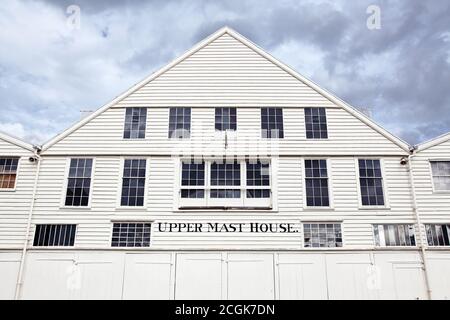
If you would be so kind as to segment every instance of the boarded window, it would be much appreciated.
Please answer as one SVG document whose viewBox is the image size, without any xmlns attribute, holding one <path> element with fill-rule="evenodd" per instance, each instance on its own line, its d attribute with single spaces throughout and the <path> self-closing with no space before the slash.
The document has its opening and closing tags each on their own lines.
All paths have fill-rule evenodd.
<svg viewBox="0 0 450 320">
<path fill-rule="evenodd" d="M 33 246 L 74 246 L 76 229 L 76 224 L 57 224 L 53 225 L 47 224 L 37 224 L 35 232 Z"/>
<path fill-rule="evenodd" d="M 72 159 L 71 158 L 68 178 L 66 195 L 65 202 L 65 206 L 88 206 L 90 193 L 93 159 L 76 158 Z"/>
<path fill-rule="evenodd" d="M 261 108 L 261 122 L 262 138 L 284 138 L 283 121 L 283 113 L 282 108 Z"/>
<path fill-rule="evenodd" d="M 304 246 L 313 248 L 320 247 L 342 247 L 342 241 L 341 224 L 337 223 L 303 223 L 304 241 Z"/>
<path fill-rule="evenodd" d="M 13 189 L 15 188 L 19 158 L 0 158 L 0 189 Z"/>
<path fill-rule="evenodd" d="M 374 225 L 374 232 L 375 242 L 376 246 L 414 246 L 417 244 L 415 243 L 414 226 L 412 225 L 396 224 L 386 224 L 384 225 Z"/>
<path fill-rule="evenodd" d="M 121 222 L 119 223 L 114 223 L 113 226 L 112 241 L 111 243 L 112 247 L 150 247 L 151 223 L 137 222 Z"/>
</svg>

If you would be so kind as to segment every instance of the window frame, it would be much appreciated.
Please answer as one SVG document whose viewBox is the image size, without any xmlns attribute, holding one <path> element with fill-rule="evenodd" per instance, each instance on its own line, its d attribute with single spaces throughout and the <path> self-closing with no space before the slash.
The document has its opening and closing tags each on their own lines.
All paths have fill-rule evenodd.
<svg viewBox="0 0 450 320">
<path fill-rule="evenodd" d="M 7 159 L 17 159 L 18 161 L 16 172 L 16 176 L 14 186 L 13 188 L 0 188 L 0 192 L 15 192 L 16 190 L 19 177 L 19 172 L 20 170 L 22 157 L 18 156 L 11 156 L 7 155 L 9 156 L 0 156 L 0 158 Z"/>
<path fill-rule="evenodd" d="M 433 171 L 431 162 L 450 162 L 450 159 L 448 158 L 432 158 L 428 160 L 429 169 L 431 181 L 432 191 L 433 194 L 450 194 L 450 190 L 436 190 L 435 188 Z"/>
<path fill-rule="evenodd" d="M 326 107 L 315 106 L 313 107 L 304 107 L 302 108 L 303 112 L 304 124 L 304 136 L 307 141 L 325 141 L 330 139 L 329 123 L 328 120 L 329 120 L 328 113 L 328 108 Z M 327 130 L 327 138 L 308 138 L 307 136 L 307 132 L 306 113 L 306 109 L 309 109 L 307 108 L 311 109 L 315 109 L 315 108 L 319 109 L 323 109 L 325 110 L 325 114 Z"/>
<path fill-rule="evenodd" d="M 285 139 L 285 128 L 284 113 L 283 109 L 285 108 L 281 107 L 272 106 L 270 107 L 260 107 L 259 113 L 260 117 L 260 135 L 261 139 L 267 140 L 276 139 Z M 282 137 L 272 137 L 270 134 L 270 137 L 264 136 L 263 134 L 263 130 L 268 130 L 263 128 L 263 114 L 262 116 L 263 109 L 279 109 L 281 110 L 282 122 Z"/>
<path fill-rule="evenodd" d="M 371 226 L 372 227 L 373 243 L 375 248 L 417 248 L 418 246 L 416 225 L 413 223 L 372 223 Z M 399 226 L 413 226 L 414 245 L 404 245 L 406 246 L 398 245 L 386 245 L 386 241 L 384 233 L 385 232 L 384 230 L 385 226 L 392 226 L 390 225 Z M 376 237 L 375 232 L 375 226 L 379 227 L 378 228 L 379 239 L 380 245 L 377 245 Z M 380 231 L 380 226 L 383 226 L 383 231 L 381 234 Z M 379 236 L 382 235 L 381 237 Z M 384 244 L 381 243 L 383 242 Z"/>
<path fill-rule="evenodd" d="M 439 248 L 448 249 L 450 246 L 450 222 L 448 223 L 424 223 L 424 229 L 425 233 L 426 241 L 427 246 L 434 249 L 435 248 Z M 444 244 L 445 245 L 434 245 L 436 244 L 431 245 L 428 236 L 428 227 L 430 226 L 434 227 L 439 226 L 441 227 L 446 226 L 447 228 L 447 232 L 449 243 L 448 245 Z"/>
<path fill-rule="evenodd" d="M 230 132 L 236 132 L 238 129 L 238 111 L 237 113 L 238 108 L 236 107 L 215 107 L 214 110 L 214 128 L 215 132 L 221 132 L 225 133 L 225 132 L 229 133 Z M 234 129 L 230 129 L 222 130 L 217 129 L 217 121 L 216 123 L 217 117 L 217 113 L 218 109 L 230 109 L 230 112 L 233 108 L 235 111 L 235 117 L 236 119 L 234 125 L 235 128 Z M 231 125 L 231 114 L 230 116 L 230 127 Z"/>
<path fill-rule="evenodd" d="M 304 211 L 309 210 L 313 211 L 318 210 L 334 210 L 334 205 L 333 184 L 331 170 L 331 163 L 332 159 L 324 157 L 307 157 L 301 158 L 302 174 L 302 184 L 303 188 L 302 189 L 303 193 L 302 197 L 303 203 L 303 207 Z M 306 183 L 306 168 L 305 161 L 307 160 L 325 160 L 327 165 L 328 192 L 329 204 L 328 206 L 307 206 Z"/>
<path fill-rule="evenodd" d="M 355 173 L 357 185 L 358 205 L 358 210 L 390 210 L 390 205 L 389 196 L 387 188 L 386 176 L 384 160 L 383 158 L 371 157 L 361 157 L 355 156 Z M 384 205 L 363 205 L 362 202 L 361 186 L 360 181 L 359 164 L 359 160 L 380 160 L 380 166 L 382 177 L 382 185 L 383 189 Z"/>
<path fill-rule="evenodd" d="M 84 156 L 75 156 L 73 157 L 69 157 L 66 159 L 66 163 L 64 177 L 63 190 L 60 203 L 60 209 L 81 210 L 88 210 L 92 208 L 92 198 L 94 182 L 95 173 L 96 165 L 96 157 Z M 68 206 L 65 204 L 68 185 L 70 168 L 70 164 L 72 159 L 92 159 L 92 163 L 89 198 L 87 206 Z"/>
<path fill-rule="evenodd" d="M 145 156 L 121 156 L 120 159 L 119 177 L 118 184 L 118 189 L 116 199 L 116 210 L 124 211 L 128 211 L 128 210 L 132 211 L 147 210 L 147 202 L 149 186 L 149 176 L 150 162 L 150 158 Z M 122 206 L 121 201 L 122 193 L 124 168 L 125 160 L 146 160 L 146 173 L 145 178 L 144 193 L 143 206 Z"/>
<path fill-rule="evenodd" d="M 154 220 L 150 220 L 136 219 L 137 220 L 129 219 L 114 219 L 110 221 L 110 229 L 109 244 L 109 248 L 113 250 L 147 250 L 153 246 L 153 242 L 152 240 L 154 232 L 153 231 L 153 226 L 155 222 Z M 149 246 L 137 247 L 130 247 L 112 246 L 113 235 L 114 225 L 117 223 L 140 223 L 144 224 L 146 223 L 150 224 L 150 239 Z"/>
<path fill-rule="evenodd" d="M 345 225 L 343 220 L 333 220 L 328 219 L 324 220 L 309 220 L 301 221 L 301 230 L 302 248 L 306 250 L 341 250 L 345 249 L 346 243 L 344 235 L 344 225 Z M 306 244 L 305 237 L 305 232 L 304 225 L 307 224 L 336 224 L 340 225 L 341 231 L 341 235 L 342 245 L 339 247 L 306 247 L 305 244 Z"/>
<path fill-rule="evenodd" d="M 62 249 L 73 248 L 77 247 L 77 243 L 79 228 L 79 224 L 75 223 L 71 223 L 63 222 L 60 223 L 56 222 L 54 223 L 34 223 L 33 237 L 31 241 L 31 246 L 35 249 L 47 249 L 45 250 L 52 249 Z M 74 242 L 72 246 L 36 246 L 34 245 L 34 241 L 36 234 L 37 229 L 37 225 L 51 225 L 49 226 L 58 225 L 74 225 L 75 227 Z"/>
<path fill-rule="evenodd" d="M 174 203 L 173 211 L 183 211 L 185 210 L 192 211 L 192 209 L 201 210 L 217 210 L 221 211 L 240 210 L 262 210 L 272 212 L 277 209 L 276 203 L 275 180 L 273 176 L 275 171 L 274 167 L 277 165 L 273 158 L 257 159 L 260 160 L 269 160 L 270 170 L 269 186 L 247 186 L 246 167 L 246 162 L 249 157 L 238 157 L 234 158 L 240 163 L 240 176 L 241 182 L 240 186 L 215 186 L 211 185 L 211 165 L 215 159 L 213 158 L 206 158 L 202 159 L 205 163 L 205 185 L 201 188 L 197 186 L 181 186 L 182 172 L 182 165 L 183 161 L 191 161 L 191 157 L 180 157 L 176 166 L 177 182 L 177 187 L 174 191 L 174 199 L 178 199 Z M 241 194 L 240 198 L 210 198 L 210 189 L 235 189 L 240 190 Z M 204 198 L 181 198 L 181 189 L 202 189 L 205 190 Z M 247 198 L 246 189 L 270 189 L 270 197 L 267 198 Z M 262 206 L 261 204 L 264 199 L 268 199 Z"/>
<path fill-rule="evenodd" d="M 147 138 L 148 120 L 148 107 L 124 107 L 123 123 L 122 138 L 123 141 L 135 141 L 146 140 Z M 126 119 L 126 115 L 127 109 L 132 109 L 134 108 L 143 108 L 147 110 L 145 112 L 146 116 L 146 120 L 145 124 L 144 137 L 142 138 L 126 138 L 124 137 L 125 133 Z"/>
<path fill-rule="evenodd" d="M 186 107 L 180 106 L 182 107 L 168 107 L 167 110 L 168 110 L 167 117 L 168 120 L 167 121 L 168 124 L 167 129 L 167 138 L 169 141 L 172 140 L 186 140 L 191 139 L 192 135 L 192 123 L 193 111 L 192 113 L 193 108 L 191 107 Z M 171 125 L 170 119 L 171 109 L 175 108 L 173 109 L 182 108 L 190 109 L 190 113 L 189 132 L 189 136 L 187 137 L 171 137 L 170 123 Z M 184 117 L 184 113 L 183 111 L 183 115 Z"/>
</svg>

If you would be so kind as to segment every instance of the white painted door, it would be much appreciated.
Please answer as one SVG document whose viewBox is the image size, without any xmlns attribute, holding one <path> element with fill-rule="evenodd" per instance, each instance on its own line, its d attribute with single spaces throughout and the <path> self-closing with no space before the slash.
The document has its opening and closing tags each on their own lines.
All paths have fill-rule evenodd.
<svg viewBox="0 0 450 320">
<path fill-rule="evenodd" d="M 156 300 L 163 299 L 167 300 L 172 298 L 173 286 L 173 277 L 172 253 L 165 253 L 135 254 L 131 253 L 125 255 L 125 266 L 122 297 L 124 299 L 149 299 Z"/>
<path fill-rule="evenodd" d="M 418 263 L 393 263 L 394 278 L 396 297 L 397 299 L 406 300 L 412 300 L 416 299 L 418 300 L 427 299 L 423 272 L 422 265 Z"/>
<path fill-rule="evenodd" d="M 279 299 L 290 299 L 294 300 L 311 299 L 327 299 L 327 284 L 325 262 L 324 254 L 278 254 L 278 295 Z"/>
<path fill-rule="evenodd" d="M 241 253 L 228 253 L 227 265 L 227 299 L 273 299 L 275 298 L 273 258 L 273 254 L 261 254 L 255 253 L 249 254 Z"/>
<path fill-rule="evenodd" d="M 328 284 L 329 299 L 378 299 L 379 295 L 377 286 L 373 285 L 374 270 L 375 270 L 369 254 L 340 254 L 327 254 L 326 257 Z"/>
<path fill-rule="evenodd" d="M 432 290 L 432 295 L 433 299 L 450 300 L 450 255 L 447 253 L 428 253 L 428 263 L 429 269 L 430 283 Z"/>
<path fill-rule="evenodd" d="M 176 273 L 175 299 L 195 299 L 215 300 L 224 298 L 224 286 L 225 284 L 223 272 L 224 272 L 221 253 L 191 253 L 187 254 L 177 254 Z"/>
<path fill-rule="evenodd" d="M 0 258 L 0 300 L 7 300 L 14 299 L 15 293 L 16 284 L 19 270 L 20 258 L 20 254 L 12 253 L 1 253 Z"/>
</svg>

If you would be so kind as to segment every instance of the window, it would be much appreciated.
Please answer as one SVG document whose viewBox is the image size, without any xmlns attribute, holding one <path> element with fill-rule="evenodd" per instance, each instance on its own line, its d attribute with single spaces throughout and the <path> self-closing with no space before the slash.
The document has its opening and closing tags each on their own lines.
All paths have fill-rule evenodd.
<svg viewBox="0 0 450 320">
<path fill-rule="evenodd" d="M 328 137 L 327 131 L 326 108 L 305 108 L 305 117 L 306 139 L 327 139 Z"/>
<path fill-rule="evenodd" d="M 380 160 L 374 160 L 358 159 L 359 167 L 359 174 L 361 197 L 361 201 L 363 206 L 384 206 L 383 180 L 381 171 Z"/>
<path fill-rule="evenodd" d="M 195 161 L 195 159 L 183 160 L 181 164 L 181 175 L 179 207 L 243 207 L 252 208 L 261 207 L 268 208 L 272 205 L 271 196 L 270 161 L 263 159 L 228 159 Z"/>
<path fill-rule="evenodd" d="M 146 159 L 125 159 L 124 164 L 123 176 L 122 189 L 121 202 L 121 206 L 143 206 L 144 204 L 145 187 L 146 173 Z"/>
<path fill-rule="evenodd" d="M 0 189 L 13 189 L 15 188 L 17 173 L 19 158 L 0 158 Z"/>
<path fill-rule="evenodd" d="M 45 224 L 37 224 L 36 227 L 34 239 L 33 246 L 74 246 L 76 229 L 76 224 L 59 224 L 55 225 Z"/>
<path fill-rule="evenodd" d="M 169 121 L 169 138 L 190 138 L 191 116 L 191 108 L 183 107 L 174 107 L 170 108 Z"/>
<path fill-rule="evenodd" d="M 65 206 L 88 206 L 89 202 L 92 168 L 93 163 L 93 159 L 75 158 L 70 160 L 70 167 L 68 177 L 67 188 L 65 202 Z"/>
<path fill-rule="evenodd" d="M 341 224 L 337 223 L 303 223 L 304 241 L 304 246 L 316 248 L 321 247 L 342 247 L 342 243 Z"/>
<path fill-rule="evenodd" d="M 414 225 L 392 224 L 389 225 L 374 225 L 374 230 L 375 242 L 376 246 L 415 246 Z"/>
<path fill-rule="evenodd" d="M 283 117 L 282 108 L 261 108 L 261 120 L 262 138 L 284 138 L 283 121 Z"/>
<path fill-rule="evenodd" d="M 184 161 L 182 163 L 182 178 L 181 183 L 182 187 L 181 192 L 181 198 L 204 198 L 205 194 L 204 188 L 205 184 L 205 164 L 204 160 L 199 163 Z M 199 186 L 202 189 L 198 189 Z"/>
<path fill-rule="evenodd" d="M 122 222 L 120 223 L 113 223 L 112 243 L 111 241 L 112 247 L 150 247 L 151 223 L 136 222 L 132 222 L 126 223 Z"/>
<path fill-rule="evenodd" d="M 247 198 L 270 198 L 270 169 L 268 161 L 254 160 L 246 160 L 246 171 L 247 189 L 246 194 Z"/>
<path fill-rule="evenodd" d="M 124 128 L 124 132 L 123 139 L 144 139 L 145 137 L 146 126 L 147 116 L 147 108 L 141 107 L 134 107 L 132 108 L 126 108 L 125 123 Z"/>
<path fill-rule="evenodd" d="M 235 131 L 237 127 L 237 125 L 236 108 L 215 108 L 215 130 L 222 131 L 231 130 Z"/>
<path fill-rule="evenodd" d="M 325 206 L 325 207 L 329 206 L 328 176 L 327 175 L 327 160 L 305 160 L 305 174 L 306 196 L 306 200 L 307 206 L 319 206 L 317 207 Z"/>
<path fill-rule="evenodd" d="M 444 225 L 439 225 L 429 224 L 425 226 L 426 228 L 427 238 L 429 247 L 430 246 L 450 246 L 450 224 Z"/>
<path fill-rule="evenodd" d="M 431 164 L 433 180 L 434 188 L 435 191 L 450 191 L 450 161 L 432 161 Z"/>
</svg>

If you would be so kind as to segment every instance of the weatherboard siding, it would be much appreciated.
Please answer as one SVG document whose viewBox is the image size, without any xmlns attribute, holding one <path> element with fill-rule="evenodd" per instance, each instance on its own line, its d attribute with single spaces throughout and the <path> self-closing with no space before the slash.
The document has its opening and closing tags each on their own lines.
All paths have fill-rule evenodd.
<svg viewBox="0 0 450 320">
<path fill-rule="evenodd" d="M 252 107 L 272 105 L 287 107 L 294 107 L 316 105 L 335 107 L 330 101 L 244 44 L 228 34 L 224 34 L 179 63 L 172 68 L 134 92 L 118 103 L 116 107 L 145 105 L 150 107 L 173 106 L 212 107 L 210 106 L 248 106 Z"/>
<path fill-rule="evenodd" d="M 0 248 L 19 248 L 23 245 L 27 222 L 31 201 L 36 169 L 36 163 L 29 162 L 28 158 L 34 154 L 30 151 L 4 140 L 0 139 L 0 157 L 20 157 L 17 177 L 16 180 L 16 186 L 14 190 L 0 190 Z"/>
<path fill-rule="evenodd" d="M 33 225 L 41 223 L 73 223 L 78 225 L 75 246 L 81 248 L 110 248 L 112 222 L 142 220 L 154 222 L 152 233 L 152 249 L 197 249 L 201 248 L 224 249 L 236 249 L 240 248 L 257 249 L 270 248 L 303 249 L 301 222 L 309 221 L 343 221 L 344 245 L 348 248 L 360 248 L 373 246 L 372 223 L 414 223 L 412 212 L 411 198 L 406 168 L 399 165 L 398 157 L 382 157 L 383 162 L 389 203 L 389 209 L 369 210 L 361 210 L 359 206 L 355 157 L 329 157 L 329 161 L 333 209 L 310 209 L 305 206 L 303 196 L 304 190 L 303 157 L 280 157 L 274 177 L 276 181 L 276 194 L 277 210 L 202 211 L 188 210 L 181 211 L 174 207 L 177 191 L 177 173 L 178 159 L 168 156 L 148 157 L 147 191 L 145 208 L 134 209 L 120 208 L 118 203 L 121 187 L 120 174 L 122 162 L 120 156 L 96 156 L 93 180 L 91 204 L 89 208 L 67 208 L 62 206 L 65 192 L 66 167 L 68 163 L 67 157 L 45 157 L 42 161 L 37 196 L 33 217 Z M 298 233 L 250 233 L 247 227 L 242 233 L 219 233 L 157 232 L 157 222 L 236 223 L 292 223 Z M 28 240 L 32 240 L 33 232 Z"/>
<path fill-rule="evenodd" d="M 450 192 L 434 192 L 430 160 L 445 160 L 450 161 L 450 140 L 447 140 L 446 142 L 430 147 L 422 151 L 420 150 L 413 156 L 412 165 L 414 175 L 415 189 L 417 200 L 417 204 L 423 223 L 450 223 Z"/>
<path fill-rule="evenodd" d="M 303 108 L 283 108 L 284 128 L 284 139 L 261 139 L 261 127 L 260 108 L 242 108 L 237 105 L 237 132 L 228 134 L 228 149 L 224 150 L 225 142 L 223 133 L 215 133 L 214 122 L 214 108 L 192 108 L 191 117 L 191 139 L 168 139 L 169 107 L 148 107 L 147 119 L 146 138 L 141 140 L 131 139 L 123 139 L 125 108 L 110 108 L 42 153 L 44 155 L 158 155 L 185 154 L 238 154 L 243 155 L 256 154 L 305 155 L 408 155 L 405 151 L 346 111 L 340 108 L 327 108 L 327 119 L 329 139 L 321 140 L 314 140 L 306 139 Z"/>
</svg>

